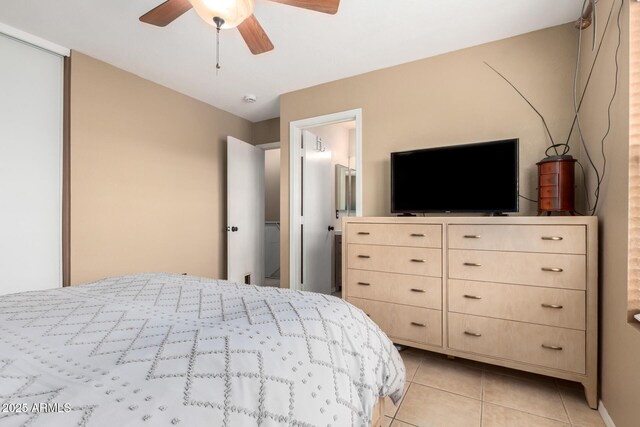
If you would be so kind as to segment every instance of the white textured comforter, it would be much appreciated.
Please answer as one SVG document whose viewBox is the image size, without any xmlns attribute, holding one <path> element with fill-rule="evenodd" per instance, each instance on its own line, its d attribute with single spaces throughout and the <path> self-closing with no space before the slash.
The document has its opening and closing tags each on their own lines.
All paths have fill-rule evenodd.
<svg viewBox="0 0 640 427">
<path fill-rule="evenodd" d="M 317 294 L 235 284 L 214 280 L 164 274 L 143 274 L 108 279 L 80 287 L 14 294 L 0 297 L 0 426 L 114 426 L 137 425 L 160 426 L 369 426 L 373 404 L 382 396 L 401 397 L 406 370 L 397 351 L 381 330 L 360 310 L 337 298 Z"/>
</svg>

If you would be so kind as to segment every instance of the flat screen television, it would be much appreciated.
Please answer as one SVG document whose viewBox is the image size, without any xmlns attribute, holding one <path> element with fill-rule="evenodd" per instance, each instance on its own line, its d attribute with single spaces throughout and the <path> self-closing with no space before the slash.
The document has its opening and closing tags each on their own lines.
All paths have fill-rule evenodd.
<svg viewBox="0 0 640 427">
<path fill-rule="evenodd" d="M 519 194 L 518 189 L 519 166 L 518 139 L 508 139 L 496 141 L 441 147 L 391 153 L 391 212 L 398 213 L 474 212 L 483 213 L 502 213 L 518 211 Z"/>
</svg>

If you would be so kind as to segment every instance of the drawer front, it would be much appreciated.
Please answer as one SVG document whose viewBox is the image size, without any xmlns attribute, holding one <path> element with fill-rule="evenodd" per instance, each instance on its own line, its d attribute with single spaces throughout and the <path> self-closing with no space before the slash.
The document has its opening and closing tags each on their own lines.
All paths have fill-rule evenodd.
<svg viewBox="0 0 640 427">
<path fill-rule="evenodd" d="M 546 162 L 538 165 L 540 174 L 551 174 L 558 173 L 559 169 L 559 163 L 557 162 Z"/>
<path fill-rule="evenodd" d="M 558 198 L 550 197 L 543 197 L 539 198 L 539 210 L 559 210 L 560 208 L 559 204 L 560 204 L 559 200 Z"/>
<path fill-rule="evenodd" d="M 586 260 L 584 255 L 552 254 L 512 252 L 459 250 L 452 249 L 448 251 L 449 257 L 449 278 L 477 281 L 505 283 L 583 290 L 586 288 Z"/>
<path fill-rule="evenodd" d="M 348 243 L 396 246 L 421 247 L 442 248 L 442 225 L 418 224 L 348 224 Z"/>
<path fill-rule="evenodd" d="M 442 345 L 442 311 L 416 307 L 412 307 L 382 302 L 349 297 L 347 301 L 362 310 L 391 338 L 396 338 L 419 343 L 440 346 Z"/>
<path fill-rule="evenodd" d="M 557 197 L 557 191 L 558 187 L 554 186 L 547 186 L 543 187 L 539 187 L 539 193 L 540 197 L 552 198 Z"/>
<path fill-rule="evenodd" d="M 553 253 L 586 254 L 586 227 L 579 225 L 572 226 L 536 225 L 468 225 L 450 225 L 448 229 L 449 237 L 449 248 L 534 252 Z"/>
<path fill-rule="evenodd" d="M 348 302 L 360 309 L 375 323 L 386 333 L 388 334 L 390 322 L 389 321 L 388 315 L 383 304 L 379 302 L 365 299 L 355 298 L 347 298 Z"/>
<path fill-rule="evenodd" d="M 585 335 L 584 331 L 523 323 L 454 313 L 450 313 L 448 318 L 449 322 L 449 346 L 453 349 L 466 352 L 511 360 L 566 371 L 578 373 L 585 373 Z"/>
<path fill-rule="evenodd" d="M 442 306 L 442 278 L 409 275 L 350 269 L 346 272 L 348 277 L 347 296 L 421 307 L 440 310 Z"/>
<path fill-rule="evenodd" d="M 560 327 L 585 330 L 585 292 L 577 290 L 558 289 L 482 282 L 466 281 L 451 279 L 449 283 L 449 311 L 460 313 Z"/>
<path fill-rule="evenodd" d="M 558 174 L 556 173 L 551 173 L 547 174 L 541 174 L 540 177 L 539 181 L 539 185 L 544 186 L 556 186 L 558 183 Z"/>
<path fill-rule="evenodd" d="M 442 346 L 442 311 L 415 307 L 403 306 L 392 304 L 388 304 L 391 317 L 390 336 L 410 341 L 438 346 Z"/>
<path fill-rule="evenodd" d="M 355 269 L 386 272 L 437 277 L 441 277 L 442 270 L 440 249 L 405 247 L 397 247 L 370 245 L 349 244 L 347 250 L 348 268 Z"/>
</svg>

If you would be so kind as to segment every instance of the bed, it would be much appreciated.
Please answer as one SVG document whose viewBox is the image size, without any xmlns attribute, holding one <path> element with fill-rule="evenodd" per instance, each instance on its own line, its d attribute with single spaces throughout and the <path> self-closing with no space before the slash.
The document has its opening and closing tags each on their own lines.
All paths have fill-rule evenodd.
<svg viewBox="0 0 640 427">
<path fill-rule="evenodd" d="M 140 274 L 106 279 L 83 286 L 13 294 L 0 297 L 0 425 L 71 426 L 181 425 L 186 426 L 369 426 L 380 422 L 381 408 L 377 403 L 386 395 L 397 403 L 403 390 L 405 371 L 401 358 L 389 339 L 364 313 L 341 299 L 324 295 L 275 288 L 251 286 L 201 278 L 166 274 Z"/>
</svg>

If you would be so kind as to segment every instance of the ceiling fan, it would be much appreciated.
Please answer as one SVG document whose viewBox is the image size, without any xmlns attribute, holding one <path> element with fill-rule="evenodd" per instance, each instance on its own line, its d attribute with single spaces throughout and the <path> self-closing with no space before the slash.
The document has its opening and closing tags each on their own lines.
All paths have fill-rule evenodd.
<svg viewBox="0 0 640 427">
<path fill-rule="evenodd" d="M 192 8 L 194 8 L 200 17 L 218 30 L 237 27 L 244 40 L 252 53 L 256 55 L 273 50 L 274 46 L 253 13 L 254 7 L 254 0 L 167 0 L 139 18 L 142 22 L 162 27 L 166 26 Z M 334 14 L 338 11 L 340 0 L 269 0 L 275 2 L 323 13 Z"/>
</svg>

